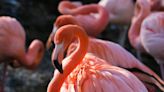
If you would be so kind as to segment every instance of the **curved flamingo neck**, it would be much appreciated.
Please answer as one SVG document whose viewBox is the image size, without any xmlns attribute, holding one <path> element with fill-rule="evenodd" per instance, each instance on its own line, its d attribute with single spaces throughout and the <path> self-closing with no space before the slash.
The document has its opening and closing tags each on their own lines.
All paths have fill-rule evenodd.
<svg viewBox="0 0 164 92">
<path fill-rule="evenodd" d="M 29 69 L 33 69 L 36 68 L 36 67 L 40 62 L 42 58 L 44 52 L 44 48 L 43 43 L 37 40 L 34 40 L 30 45 L 26 53 L 25 50 L 23 53 L 22 51 L 19 57 L 18 56 L 19 60 L 19 64 L 20 63 L 24 66 Z"/>
<path fill-rule="evenodd" d="M 136 11 L 138 14 L 135 15 L 132 20 L 131 27 L 130 27 L 128 35 L 129 37 L 130 42 L 134 48 L 139 49 L 142 51 L 143 49 L 144 51 L 144 49 L 141 44 L 140 41 L 140 32 L 142 23 L 145 17 L 146 18 L 150 13 L 150 6 L 146 0 L 143 0 L 144 5 L 143 3 L 143 5 L 139 3 L 141 2 L 139 1 L 143 1 L 142 0 L 138 0 L 137 4 L 135 4 L 139 6 L 135 8 L 139 11 Z"/>
<path fill-rule="evenodd" d="M 92 17 L 94 19 L 90 20 L 93 22 L 88 24 L 84 22 L 80 22 L 80 24 L 84 26 L 84 27 L 88 33 L 89 35 L 94 36 L 98 35 L 100 33 L 104 30 L 108 23 L 109 19 L 109 13 L 107 13 L 107 12 L 102 6 L 95 4 L 89 4 L 91 5 L 87 5 L 81 6 L 75 9 L 72 9 L 72 14 L 79 15 L 84 15 L 84 18 L 86 14 Z M 86 18 L 86 21 L 90 22 L 90 21 L 87 20 L 87 16 Z M 81 21 L 85 21 L 82 17 L 83 20 L 78 20 Z M 93 14 L 95 15 L 90 15 Z M 84 23 L 86 24 L 83 24 Z M 91 31 L 92 30 L 94 31 Z"/>
<path fill-rule="evenodd" d="M 109 20 L 109 13 L 101 6 L 97 4 L 92 4 L 79 6 L 77 7 L 70 2 L 68 2 L 64 4 L 63 5 L 61 1 L 61 4 L 59 6 L 59 11 L 63 14 L 69 14 L 77 16 L 79 15 L 83 15 L 84 16 L 81 20 L 80 16 L 79 18 L 77 18 L 78 23 L 79 21 L 81 25 L 85 28 L 89 35 L 94 36 L 95 36 L 103 31 L 107 25 Z M 86 22 L 82 22 L 84 21 L 88 21 L 88 22 L 90 21 L 86 19 L 88 19 L 87 15 L 88 16 L 92 17 L 92 23 L 87 24 Z M 95 15 L 90 15 L 93 14 Z M 94 31 L 89 31 L 92 30 Z"/>
<path fill-rule="evenodd" d="M 62 85 L 67 77 L 76 67 L 81 61 L 82 63 L 82 60 L 84 57 L 87 51 L 88 43 L 88 38 L 86 34 L 82 28 L 76 25 L 66 25 L 66 27 L 63 31 L 62 29 L 61 32 L 69 32 L 73 33 L 76 38 L 78 38 L 79 44 L 75 51 L 63 60 L 62 62 L 64 73 L 62 74 L 60 73 L 56 70 L 55 70 L 53 78 L 48 87 L 48 91 L 46 92 L 60 92 L 60 89 Z"/>
<path fill-rule="evenodd" d="M 62 14 L 66 14 L 70 12 L 69 10 L 79 7 L 75 5 L 69 1 L 61 1 L 58 6 L 58 11 Z"/>
<path fill-rule="evenodd" d="M 61 27 L 65 25 L 72 24 L 76 25 L 80 25 L 74 16 L 70 15 L 63 15 L 59 16 L 56 20 L 54 24 L 54 29 L 52 30 L 56 30 Z"/>
<path fill-rule="evenodd" d="M 79 15 L 84 15 L 84 17 L 84 19 L 83 17 L 81 21 L 79 17 L 77 21 L 79 21 L 82 26 L 84 26 L 84 27 L 89 35 L 94 36 L 96 36 L 104 30 L 108 23 L 109 19 L 109 13 L 107 13 L 107 12 L 102 6 L 95 4 L 89 4 L 91 5 L 87 5 L 81 6 L 75 9 L 72 9 L 72 14 Z M 93 19 L 89 21 L 90 20 L 87 20 L 89 18 L 87 17 L 85 16 L 87 14 L 87 16 L 93 17 L 91 18 Z M 92 23 L 88 23 L 88 24 L 86 23 L 89 22 L 92 21 Z M 82 22 L 84 21 L 86 21 L 88 22 Z M 85 19 L 85 17 L 86 17 L 86 20 Z M 91 15 L 92 14 L 94 15 Z"/>
</svg>

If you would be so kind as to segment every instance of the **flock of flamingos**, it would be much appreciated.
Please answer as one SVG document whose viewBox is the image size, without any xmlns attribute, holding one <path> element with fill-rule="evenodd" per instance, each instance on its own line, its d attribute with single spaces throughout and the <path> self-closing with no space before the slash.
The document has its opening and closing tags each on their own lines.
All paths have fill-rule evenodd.
<svg viewBox="0 0 164 92">
<path fill-rule="evenodd" d="M 68 0 L 64 0 L 59 3 L 58 10 L 62 15 L 58 16 L 54 23 L 52 31 L 48 39 L 46 44 L 46 48 L 42 41 L 36 39 L 32 42 L 27 50 L 25 48 L 25 32 L 21 24 L 14 18 L 7 16 L 1 16 L 0 19 L 0 62 L 13 67 L 18 67 L 22 66 L 28 69 L 35 69 L 39 64 L 43 57 L 45 49 L 48 49 L 53 45 L 54 47 L 51 58 L 52 64 L 56 69 L 54 70 L 54 74 L 47 88 L 47 92 L 156 92 L 157 87 L 161 92 L 164 92 L 164 48 L 164 0 L 102 0 L 97 4 L 88 4 L 84 5 L 80 2 L 72 2 Z M 128 37 L 131 45 L 140 53 L 147 53 L 154 57 L 155 61 L 160 65 L 161 73 L 161 77 L 160 77 L 148 67 L 135 57 L 129 52 L 117 43 L 96 38 L 107 26 L 109 22 L 110 23 L 125 25 L 130 24 L 130 28 L 126 30 L 128 30 Z M 3 87 L 3 83 L 1 83 L 0 92 L 4 91 Z"/>
</svg>

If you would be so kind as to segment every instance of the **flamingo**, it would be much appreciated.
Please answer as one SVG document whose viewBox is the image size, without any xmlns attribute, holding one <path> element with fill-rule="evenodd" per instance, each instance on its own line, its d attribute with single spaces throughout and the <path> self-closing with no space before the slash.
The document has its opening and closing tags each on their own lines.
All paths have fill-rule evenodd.
<svg viewBox="0 0 164 92">
<path fill-rule="evenodd" d="M 96 4 L 81 5 L 83 6 L 81 7 L 80 7 L 76 4 L 73 3 L 69 1 L 63 1 L 59 3 L 58 9 L 60 13 L 64 14 L 68 14 L 73 15 L 80 24 L 82 26 L 83 26 L 88 34 L 89 35 L 94 37 L 101 33 L 106 27 L 108 23 L 109 18 L 108 15 L 107 11 L 102 7 Z"/>
<path fill-rule="evenodd" d="M 99 5 L 103 7 L 104 9 L 105 7 L 106 13 L 107 11 L 109 17 L 107 22 L 108 22 L 108 24 L 110 19 L 110 23 L 119 24 L 126 24 L 130 23 L 131 18 L 133 13 L 132 12 L 134 4 L 133 5 L 132 0 L 125 0 L 127 1 L 123 0 L 102 0 L 96 5 Z M 86 5 L 81 5 L 83 4 L 79 1 L 74 2 L 76 1 L 71 2 L 68 0 L 64 1 L 64 0 L 59 4 L 59 12 L 61 12 L 63 14 L 70 14 L 75 16 L 74 14 L 78 15 L 77 14 L 82 16 L 80 12 L 84 12 L 89 10 L 85 8 Z M 126 30 L 125 31 L 121 31 L 119 39 L 119 44 L 123 46 L 126 39 L 127 30 L 127 26 L 123 26 L 124 27 L 120 27 L 124 29 L 122 30 Z M 94 28 L 98 26 L 105 25 L 101 23 L 99 23 L 95 26 L 91 28 Z M 119 4 L 121 4 L 124 3 L 125 5 L 123 6 Z M 88 5 L 86 6 L 90 7 L 90 5 Z M 96 10 L 93 8 L 92 8 L 92 9 Z M 73 7 L 70 6 L 75 6 Z M 101 32 L 103 31 L 102 29 Z M 105 19 L 104 17 L 101 18 L 104 18 Z M 66 4 L 63 4 L 64 3 Z M 107 17 L 106 19 L 107 20 Z"/>
<path fill-rule="evenodd" d="M 20 23 L 14 18 L 6 16 L 2 16 L 1 18 L 0 16 L 0 42 L 4 44 L 1 44 L 0 47 L 0 63 L 7 61 L 12 62 L 15 60 L 19 63 L 25 67 L 29 69 L 32 69 L 36 67 L 40 62 L 44 53 L 44 47 L 43 43 L 39 40 L 35 39 L 37 40 L 32 41 L 32 42 L 29 47 L 26 53 L 25 44 L 25 32 Z"/>
<path fill-rule="evenodd" d="M 107 22 L 112 24 L 116 24 L 119 25 L 122 30 L 120 34 L 119 40 L 119 44 L 123 46 L 124 46 L 124 43 L 126 39 L 127 29 L 128 28 L 127 25 L 129 25 L 132 17 L 133 16 L 134 4 L 132 0 L 102 0 L 98 2 L 97 5 L 102 6 L 107 12 L 109 17 Z M 72 15 L 76 13 L 77 16 L 77 12 L 80 15 L 79 11 L 80 12 L 83 12 L 89 10 L 82 7 L 84 7 L 87 5 L 82 5 L 76 4 L 74 6 L 76 5 L 76 7 L 72 8 L 74 7 L 70 7 L 71 3 L 73 6 L 74 2 L 64 1 L 62 1 L 60 6 L 60 3 L 59 6 L 59 12 L 61 11 L 62 14 L 72 14 Z M 66 4 L 61 4 L 65 2 L 70 2 Z M 94 28 L 100 25 L 97 25 L 92 28 Z M 69 11 L 66 11 L 66 9 L 68 10 L 69 8 Z M 62 11 L 60 10 L 61 8 L 62 10 Z M 124 25 L 122 26 L 120 26 L 120 25 Z M 89 6 L 88 4 L 87 6 Z M 75 10 L 76 12 L 74 12 Z M 123 4 L 125 5 L 122 5 Z"/>
<path fill-rule="evenodd" d="M 146 52 L 153 56 L 160 65 L 161 69 L 161 74 L 164 80 L 164 71 L 163 64 L 162 64 L 164 60 L 163 57 L 164 56 L 162 51 L 163 51 L 161 47 L 162 47 L 162 43 L 163 39 L 162 37 L 164 28 L 164 16 L 163 18 L 164 12 L 155 12 L 151 13 L 150 8 L 150 4 L 145 0 L 138 0 L 137 4 L 136 13 L 139 13 L 135 15 L 132 21 L 131 27 L 129 31 L 129 39 L 131 43 L 132 46 L 141 52 Z"/>
<path fill-rule="evenodd" d="M 146 12 L 150 12 L 151 7 L 147 4 L 149 3 L 150 4 L 149 2 L 145 3 L 146 4 L 141 6 L 139 3 L 140 3 L 139 0 L 137 0 L 136 5 L 134 6 L 136 6 L 133 19 L 132 20 L 128 33 L 128 35 L 129 41 L 133 48 L 135 48 L 137 51 L 138 56 L 141 60 L 140 52 L 141 53 L 145 52 L 145 50 L 140 42 L 140 31 L 139 31 L 141 27 L 141 24 L 145 17 L 147 17 L 149 13 L 143 13 Z M 149 11 L 143 9 L 147 9 L 145 8 L 150 8 L 148 9 Z M 141 15 L 142 13 L 142 17 Z"/>
<path fill-rule="evenodd" d="M 83 28 L 77 25 L 66 25 L 61 27 L 57 30 L 57 31 L 54 38 L 54 42 L 56 46 L 54 51 L 53 52 L 52 56 L 52 60 L 54 64 L 57 68 L 54 72 L 54 73 L 53 77 L 48 86 L 47 91 L 48 92 L 148 92 L 144 85 L 143 85 L 141 81 L 138 80 L 136 76 L 124 69 L 114 66 L 107 64 L 106 61 L 95 56 L 93 54 L 87 53 L 88 42 L 88 38 Z M 62 64 L 59 64 L 58 59 L 65 51 L 65 47 L 66 49 L 68 44 L 72 39 L 77 39 L 79 42 L 78 48 L 71 54 L 62 60 Z"/>
<path fill-rule="evenodd" d="M 141 42 L 147 53 L 148 53 L 154 57 L 157 62 L 160 66 L 162 78 L 164 79 L 164 56 L 163 51 L 164 51 L 162 47 L 164 46 L 163 41 L 164 43 L 164 12 L 157 12 L 152 14 L 151 14 L 146 18 L 144 20 L 141 27 Z"/>
<path fill-rule="evenodd" d="M 145 3 L 145 6 L 141 4 L 140 5 L 140 0 L 138 0 L 136 4 L 135 10 L 134 14 L 135 13 L 133 18 L 132 20 L 131 27 L 130 27 L 128 35 L 129 39 L 130 42 L 133 47 L 141 52 L 145 52 L 145 51 L 143 47 L 140 42 L 140 38 L 139 34 L 140 36 L 140 31 L 136 31 L 139 30 L 140 30 L 142 22 L 143 22 L 144 18 L 145 18 L 150 14 L 151 10 L 151 9 L 156 8 L 154 7 L 160 4 L 158 3 L 163 1 L 157 0 L 147 0 L 147 3 Z M 149 6 L 148 4 L 149 2 Z"/>
<path fill-rule="evenodd" d="M 100 0 L 98 3 L 98 4 L 106 9 L 109 14 L 110 20 L 111 23 L 118 24 L 130 24 L 131 22 L 131 20 L 133 16 L 135 5 L 135 4 L 137 0 Z M 163 11 L 164 9 L 164 1 L 162 0 L 147 0 L 150 4 L 151 5 L 151 9 L 152 11 L 156 11 L 158 10 Z M 78 1 L 74 1 L 71 3 L 77 6 L 75 7 L 82 6 L 82 2 Z M 64 1 L 70 1 L 68 0 L 61 0 Z M 124 3 L 124 6 L 121 4 Z"/>
<path fill-rule="evenodd" d="M 131 20 L 131 19 L 133 16 L 134 6 L 134 2 L 135 4 L 136 0 L 100 0 L 97 4 L 103 7 L 104 7 L 107 12 L 109 17 L 110 23 L 119 24 L 130 24 Z M 62 0 L 59 4 L 59 5 L 58 9 L 60 13 L 65 14 L 77 14 L 77 13 L 81 14 L 77 11 L 80 10 L 77 8 L 80 8 L 78 7 L 83 8 L 83 6 L 86 6 L 81 4 L 83 3 L 79 1 L 75 1 L 71 2 L 68 0 Z M 88 10 L 86 9 L 81 9 L 80 12 L 84 12 Z M 122 5 L 123 3 L 124 5 L 124 6 Z"/>
<path fill-rule="evenodd" d="M 144 65 L 131 54 L 122 47 L 119 45 L 115 43 L 108 41 L 106 41 L 98 39 L 91 37 L 89 37 L 89 41 L 88 48 L 87 52 L 94 54 L 95 56 L 105 60 L 105 61 L 109 61 L 108 63 L 112 65 L 117 66 L 128 69 L 133 69 L 135 68 L 143 72 L 140 73 L 140 72 L 133 71 L 134 74 L 141 80 L 145 82 L 145 81 L 152 84 L 155 84 L 159 89 L 164 90 L 164 88 L 161 86 L 164 85 L 164 82 L 160 79 L 158 75 L 157 75 L 150 69 L 146 66 Z M 60 15 L 56 20 L 54 24 L 54 27 L 52 33 L 51 33 L 49 38 L 47 42 L 47 48 L 49 48 L 51 43 L 52 42 L 57 29 L 58 29 L 63 26 L 66 25 L 70 24 L 79 25 L 75 18 L 70 15 Z M 70 55 L 78 46 L 77 42 L 73 42 L 68 48 L 67 51 L 67 55 Z M 141 76 L 146 76 L 144 77 L 139 77 Z M 149 80 L 145 80 L 145 78 L 147 79 Z M 145 74 L 143 73 L 144 71 L 145 73 Z M 148 75 L 150 76 L 147 76 Z"/>
<path fill-rule="evenodd" d="M 14 18 L 7 16 L 1 16 L 0 19 L 0 53 L 0 63 L 5 63 L 5 67 L 3 72 L 4 72 L 2 81 L 4 81 L 1 83 L 4 83 L 7 66 L 6 64 L 10 64 L 14 66 L 15 67 L 22 66 L 28 69 L 33 69 L 37 67 L 41 60 L 43 56 L 44 52 L 44 47 L 43 43 L 39 40 L 35 39 L 37 40 L 32 41 L 32 42 L 29 47 L 27 51 L 26 52 L 25 45 L 25 34 L 24 30 L 19 22 Z M 3 86 L 2 88 L 0 90 L 3 90 Z M 4 91 L 0 91 L 2 92 Z"/>
<path fill-rule="evenodd" d="M 105 8 L 109 13 L 110 11 L 110 22 L 113 23 L 119 24 L 119 23 L 123 24 L 127 24 L 131 23 L 131 20 L 133 16 L 134 7 L 134 3 L 132 3 L 138 1 L 136 0 L 101 0 L 98 4 L 104 7 L 105 7 Z M 164 0 L 147 0 L 148 2 L 151 6 L 150 6 L 152 11 L 156 11 L 160 10 L 163 11 L 164 9 Z M 124 5 L 122 5 L 120 4 L 124 3 Z"/>
</svg>

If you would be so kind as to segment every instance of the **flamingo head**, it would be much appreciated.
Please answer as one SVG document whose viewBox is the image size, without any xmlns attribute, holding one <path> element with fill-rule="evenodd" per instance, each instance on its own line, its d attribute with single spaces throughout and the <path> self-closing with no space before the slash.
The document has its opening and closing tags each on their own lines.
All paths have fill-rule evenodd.
<svg viewBox="0 0 164 92">
<path fill-rule="evenodd" d="M 64 46 L 63 43 L 59 43 L 58 45 L 57 43 L 54 51 L 52 62 L 53 61 L 52 63 L 54 67 L 55 66 L 57 70 L 61 73 L 63 73 L 63 71 L 62 64 L 59 63 L 58 58 L 59 54 L 63 52 L 63 50 L 62 50 Z"/>
<path fill-rule="evenodd" d="M 69 46 L 73 41 L 74 39 L 74 33 L 70 31 L 73 30 L 75 30 L 70 28 L 72 26 L 71 24 L 69 25 L 63 26 L 61 27 L 57 30 L 55 36 L 54 34 L 54 39 L 53 39 L 55 44 L 55 48 L 52 55 L 52 64 L 58 69 L 60 73 L 63 73 L 62 64 L 62 60 L 66 57 L 66 53 Z M 64 33 L 63 31 L 64 29 Z"/>
<path fill-rule="evenodd" d="M 80 25 L 72 15 L 62 15 L 58 17 L 55 22 L 54 25 L 53 29 L 48 39 L 46 46 L 46 47 L 48 50 L 51 46 L 52 45 L 54 36 L 58 28 L 59 28 L 65 25 L 71 24 L 76 25 Z"/>
<path fill-rule="evenodd" d="M 69 24 L 80 25 L 77 21 L 75 17 L 71 15 L 62 15 L 60 16 L 59 16 L 56 20 L 54 25 L 58 27 L 56 28 L 59 28 L 65 25 Z"/>
</svg>

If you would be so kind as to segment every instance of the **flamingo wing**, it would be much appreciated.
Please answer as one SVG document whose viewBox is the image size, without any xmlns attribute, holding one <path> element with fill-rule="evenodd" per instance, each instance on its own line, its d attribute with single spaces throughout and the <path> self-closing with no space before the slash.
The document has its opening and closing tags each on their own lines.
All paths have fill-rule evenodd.
<svg viewBox="0 0 164 92">
<path fill-rule="evenodd" d="M 103 60 L 99 58 L 98 58 L 92 54 L 86 54 L 86 55 L 81 64 L 77 66 L 74 70 L 67 78 L 64 85 L 65 88 L 61 87 L 64 89 L 70 90 L 69 89 L 68 85 L 70 85 L 75 84 L 70 88 L 72 89 L 76 92 L 114 92 L 147 92 L 147 90 L 143 84 L 139 81 L 137 77 L 136 77 L 131 73 L 124 69 L 118 67 L 112 66 L 108 64 Z M 67 88 L 66 86 L 67 84 Z"/>
</svg>

